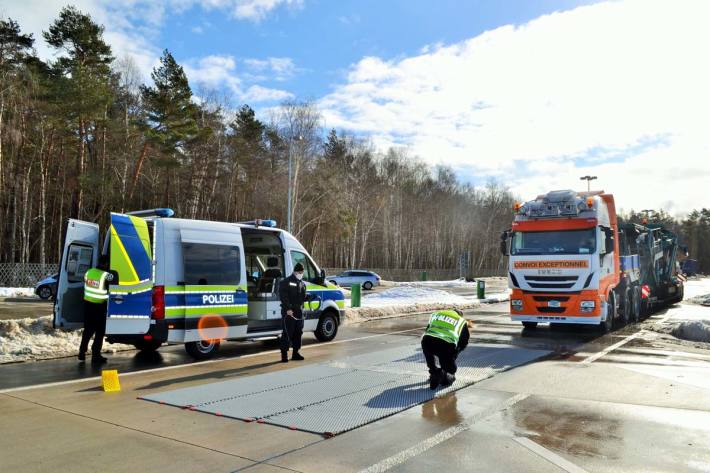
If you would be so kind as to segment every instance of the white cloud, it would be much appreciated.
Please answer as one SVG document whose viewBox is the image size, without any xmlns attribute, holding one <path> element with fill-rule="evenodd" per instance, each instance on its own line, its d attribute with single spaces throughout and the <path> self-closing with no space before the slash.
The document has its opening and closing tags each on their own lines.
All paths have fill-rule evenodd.
<svg viewBox="0 0 710 473">
<path fill-rule="evenodd" d="M 320 101 L 328 125 L 378 136 L 378 141 L 405 145 L 429 162 L 450 164 L 482 180 L 493 176 L 526 198 L 552 188 L 580 188 L 579 175 L 591 173 L 599 176 L 598 185 L 617 194 L 620 208 L 663 206 L 676 210 L 710 205 L 710 198 L 699 176 L 710 176 L 710 139 L 705 120 L 710 106 L 710 65 L 706 59 L 710 33 L 705 21 L 710 15 L 710 3 L 702 0 L 671 3 L 653 0 L 631 0 L 599 4 L 547 15 L 520 26 L 504 26 L 457 44 L 428 46 L 419 55 L 398 60 L 367 57 L 353 65 L 345 81 Z"/>
<path fill-rule="evenodd" d="M 293 97 L 291 93 L 283 90 L 264 87 L 256 84 L 246 87 L 237 70 L 237 61 L 231 56 L 214 55 L 186 61 L 184 65 L 184 69 L 191 83 L 199 87 L 215 90 L 227 89 L 237 101 L 250 103 L 278 101 Z"/>
<path fill-rule="evenodd" d="M 245 102 L 281 101 L 293 97 L 292 93 L 282 90 L 264 87 L 257 85 L 251 85 L 242 96 L 242 100 Z"/>
<path fill-rule="evenodd" d="M 247 19 L 257 21 L 264 19 L 267 14 L 279 6 L 284 5 L 300 8 L 303 4 L 303 0 L 234 0 L 231 2 L 233 5 L 233 14 L 236 18 Z"/>
<path fill-rule="evenodd" d="M 269 57 L 265 59 L 258 59 L 250 58 L 244 60 L 244 63 L 251 72 L 254 78 L 262 80 L 270 79 L 280 81 L 284 81 L 292 77 L 298 71 L 292 59 L 287 57 Z"/>
<path fill-rule="evenodd" d="M 131 57 L 145 82 L 150 81 L 151 70 L 157 66 L 163 49 L 155 44 L 159 39 L 159 33 L 168 13 L 178 13 L 197 5 L 205 10 L 220 9 L 231 12 L 237 18 L 257 21 L 282 4 L 294 6 L 303 5 L 300 0 L 81 0 L 73 0 L 72 4 L 84 13 L 89 13 L 96 22 L 105 26 L 104 38 L 111 46 L 116 58 Z M 253 83 L 266 78 L 253 77 L 246 71 L 238 71 L 236 58 L 228 55 L 211 55 L 181 61 L 190 81 L 196 86 L 215 90 L 225 88 L 238 100 L 264 101 L 279 100 L 293 96 L 289 92 L 254 85 L 248 88 L 243 85 L 244 80 Z M 23 31 L 33 33 L 38 54 L 44 59 L 53 59 L 57 53 L 44 42 L 42 34 L 56 19 L 63 5 L 53 0 L 31 0 L 12 4 L 12 8 L 0 7 L 0 16 L 10 17 L 18 21 Z M 270 73 L 270 78 L 281 81 L 288 79 L 298 70 L 290 58 L 271 57 L 264 60 L 252 59 L 256 65 L 261 61 Z M 204 20 L 201 25 L 193 27 L 192 32 L 201 33 L 212 25 Z"/>
<path fill-rule="evenodd" d="M 96 22 L 105 26 L 105 38 L 112 47 L 115 57 L 132 56 L 145 78 L 149 78 L 151 70 L 156 64 L 163 48 L 155 45 L 164 22 L 170 14 L 178 14 L 196 6 L 208 11 L 216 9 L 228 12 L 234 18 L 242 20 L 260 21 L 282 5 L 300 9 L 303 5 L 303 0 L 72 0 L 68 2 L 60 2 L 56 0 L 23 0 L 0 6 L 0 17 L 11 17 L 19 23 L 23 31 L 34 34 L 36 50 L 42 59 L 52 59 L 56 52 L 43 41 L 42 31 L 48 29 L 64 6 L 68 4 L 74 5 L 83 12 L 89 13 Z M 196 33 L 201 33 L 209 23 L 191 29 Z"/>
</svg>

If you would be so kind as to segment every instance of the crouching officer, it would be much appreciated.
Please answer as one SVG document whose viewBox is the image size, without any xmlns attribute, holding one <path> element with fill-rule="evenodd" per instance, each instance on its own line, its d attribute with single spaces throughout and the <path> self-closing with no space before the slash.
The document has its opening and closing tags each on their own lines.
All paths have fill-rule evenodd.
<svg viewBox="0 0 710 473">
<path fill-rule="evenodd" d="M 84 361 L 89 341 L 93 334 L 94 338 L 92 346 L 92 363 L 100 364 L 108 361 L 101 353 L 106 324 L 106 315 L 108 296 L 108 283 L 114 280 L 114 275 L 108 272 L 108 259 L 107 255 L 101 255 L 97 267 L 89 269 L 84 276 L 84 327 L 78 357 L 79 361 Z"/>
<path fill-rule="evenodd" d="M 455 380 L 455 374 L 457 370 L 456 359 L 459 353 L 465 349 L 469 341 L 470 335 L 467 322 L 461 310 L 456 309 L 439 311 L 432 314 L 425 332 L 421 341 L 422 348 L 430 374 L 430 388 L 435 389 L 440 385 L 445 387 L 451 385 Z M 441 366 L 437 366 L 436 358 Z"/>
<path fill-rule="evenodd" d="M 281 303 L 282 326 L 281 347 L 282 362 L 288 362 L 288 354 L 289 346 L 293 347 L 292 360 L 304 360 L 304 358 L 299 352 L 301 345 L 301 341 L 304 324 L 303 313 L 303 306 L 304 302 L 310 299 L 306 289 L 306 284 L 302 281 L 304 272 L 304 268 L 301 263 L 297 263 L 294 267 L 293 274 L 279 283 L 279 295 Z"/>
</svg>

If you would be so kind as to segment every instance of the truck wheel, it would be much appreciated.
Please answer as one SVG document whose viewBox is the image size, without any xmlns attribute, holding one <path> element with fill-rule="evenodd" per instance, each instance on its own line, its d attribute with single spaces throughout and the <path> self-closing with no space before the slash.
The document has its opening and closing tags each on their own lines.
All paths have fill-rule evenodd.
<svg viewBox="0 0 710 473">
<path fill-rule="evenodd" d="M 632 300 L 631 303 L 631 318 L 634 323 L 639 322 L 641 317 L 640 287 L 636 286 L 631 291 Z"/>
<path fill-rule="evenodd" d="M 145 352 L 153 352 L 158 350 L 162 343 L 155 340 L 141 340 L 141 341 L 134 343 L 135 348 L 140 351 Z"/>
<path fill-rule="evenodd" d="M 606 320 L 600 322 L 599 327 L 601 333 L 607 333 L 613 331 L 614 326 L 615 304 L 615 300 L 612 292 L 611 294 L 610 292 L 607 303 L 607 307 Z"/>
<path fill-rule="evenodd" d="M 628 325 L 631 321 L 631 306 L 632 298 L 630 289 L 626 289 L 623 300 L 622 319 L 622 326 Z"/>
<path fill-rule="evenodd" d="M 539 322 L 522 322 L 523 326 L 524 329 L 533 330 L 537 327 L 538 323 Z"/>
<path fill-rule="evenodd" d="M 201 341 L 185 343 L 185 348 L 188 354 L 197 360 L 205 360 L 211 358 L 218 350 L 220 345 L 220 341 L 206 340 L 201 340 Z"/>
<path fill-rule="evenodd" d="M 315 334 L 316 338 L 321 342 L 327 342 L 333 340 L 337 334 L 338 330 L 338 322 L 337 318 L 332 311 L 327 311 L 320 317 Z"/>
</svg>

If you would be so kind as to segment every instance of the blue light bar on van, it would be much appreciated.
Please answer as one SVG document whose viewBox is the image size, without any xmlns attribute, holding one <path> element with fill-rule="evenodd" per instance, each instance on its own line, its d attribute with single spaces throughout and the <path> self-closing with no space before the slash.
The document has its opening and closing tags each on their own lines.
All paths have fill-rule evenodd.
<svg viewBox="0 0 710 473">
<path fill-rule="evenodd" d="M 257 220 L 247 221 L 237 222 L 237 223 L 245 225 L 252 225 L 257 227 L 262 226 L 274 228 L 278 225 L 277 224 L 276 220 L 269 219 L 265 220 L 261 219 L 255 219 Z"/>
<path fill-rule="evenodd" d="M 155 209 L 139 210 L 137 211 L 127 212 L 128 215 L 132 215 L 140 217 L 160 217 L 167 218 L 171 217 L 176 213 L 172 209 L 168 208 L 157 208 Z"/>
</svg>

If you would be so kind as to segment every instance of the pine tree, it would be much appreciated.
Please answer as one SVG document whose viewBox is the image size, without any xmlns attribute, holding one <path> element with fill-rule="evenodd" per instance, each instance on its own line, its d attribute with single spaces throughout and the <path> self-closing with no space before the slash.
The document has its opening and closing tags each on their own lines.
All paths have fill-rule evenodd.
<svg viewBox="0 0 710 473">
<path fill-rule="evenodd" d="M 160 60 L 160 65 L 155 68 L 151 75 L 155 86 L 142 85 L 140 89 L 145 113 L 138 124 L 145 137 L 144 144 L 136 166 L 129 196 L 133 195 L 142 166 L 151 148 L 157 151 L 155 164 L 165 169 L 166 195 L 168 187 L 168 172 L 180 165 L 180 159 L 187 156 L 187 146 L 203 135 L 197 120 L 200 110 L 192 100 L 192 92 L 186 74 L 170 52 L 166 48 Z"/>
<path fill-rule="evenodd" d="M 83 13 L 71 5 L 62 9 L 58 18 L 43 35 L 49 45 L 65 53 L 52 64 L 52 73 L 54 77 L 54 100 L 60 115 L 65 118 L 68 135 L 78 137 L 76 171 L 76 185 L 73 196 L 71 214 L 80 218 L 84 208 L 84 197 L 86 158 L 86 150 L 88 142 L 97 140 L 97 130 L 105 119 L 113 98 L 110 66 L 113 60 L 110 47 L 103 39 L 104 28 L 93 21 L 90 15 Z"/>
</svg>

